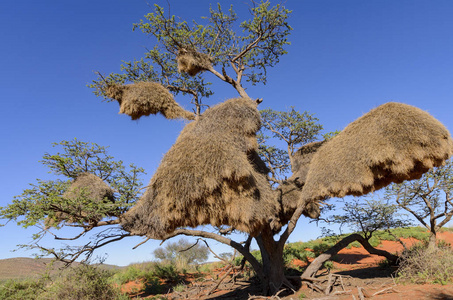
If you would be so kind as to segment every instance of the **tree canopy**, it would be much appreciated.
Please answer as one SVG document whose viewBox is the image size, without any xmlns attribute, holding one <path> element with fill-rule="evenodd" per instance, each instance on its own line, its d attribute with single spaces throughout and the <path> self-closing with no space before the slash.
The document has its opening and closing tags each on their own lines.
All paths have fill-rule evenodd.
<svg viewBox="0 0 453 300">
<path fill-rule="evenodd" d="M 231 6 L 227 11 L 219 5 L 210 8 L 208 16 L 190 23 L 165 13 L 164 9 L 158 5 L 133 27 L 156 41 L 141 59 L 122 63 L 121 72 L 107 75 L 97 72 L 97 78 L 89 85 L 95 94 L 110 102 L 116 100 L 120 105 L 120 112 L 127 114 L 134 120 L 144 116 L 160 113 L 169 119 L 182 118 L 189 120 L 171 149 L 165 154 L 159 167 L 147 186 L 143 186 L 141 180 L 144 170 L 134 165 L 127 167 L 109 155 L 104 147 L 75 140 L 55 144 L 63 149 L 55 154 L 45 154 L 42 161 L 58 179 L 40 180 L 14 199 L 9 206 L 1 208 L 0 215 L 25 227 L 35 225 L 41 229 L 30 246 L 70 263 L 84 255 L 88 260 L 97 248 L 130 236 L 144 236 L 142 244 L 151 238 L 166 240 L 181 235 L 212 239 L 235 248 L 252 265 L 266 292 L 275 293 L 283 286 L 295 289 L 284 274 L 283 249 L 302 214 L 315 218 L 319 216 L 320 204 L 328 198 L 353 194 L 357 196 L 382 188 L 391 183 L 416 178 L 434 166 L 438 166 L 453 153 L 453 143 L 447 129 L 430 115 L 412 106 L 396 103 L 384 104 L 361 117 L 340 133 L 329 133 L 319 142 L 322 127 L 315 116 L 308 112 L 298 112 L 293 106 L 286 112 L 268 110 L 258 111 L 258 106 L 263 100 L 249 96 L 245 87 L 267 82 L 267 70 L 277 65 L 289 42 L 291 27 L 287 22 L 290 11 L 280 4 L 272 6 L 269 1 L 251 2 L 249 19 L 240 20 Z M 206 103 L 205 99 L 215 94 L 205 76 L 208 71 L 213 79 L 232 87 L 240 96 L 213 106 Z M 60 240 L 75 240 L 92 233 L 90 241 L 81 246 L 58 249 L 48 248 L 40 244 L 41 238 L 48 233 Z M 60 237 L 53 232 L 63 226 L 73 227 L 80 230 L 72 237 Z M 188 112 L 178 103 L 180 95 L 190 95 L 194 107 Z M 256 241 L 260 249 L 262 261 L 258 261 L 249 251 L 252 238 Z M 236 231 L 247 233 L 244 243 L 232 241 L 229 234 Z M 215 230 L 202 230 L 196 226 L 211 224 Z M 83 176 L 93 179 L 82 185 Z M 269 145 L 277 139 L 279 146 Z"/>
</svg>

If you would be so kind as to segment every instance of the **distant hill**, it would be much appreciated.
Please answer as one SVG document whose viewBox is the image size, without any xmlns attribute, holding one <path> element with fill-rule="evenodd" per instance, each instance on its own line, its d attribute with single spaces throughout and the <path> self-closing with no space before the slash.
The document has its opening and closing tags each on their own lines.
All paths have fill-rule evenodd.
<svg viewBox="0 0 453 300">
<path fill-rule="evenodd" d="M 44 273 L 48 267 L 51 271 L 51 274 L 56 273 L 60 269 L 64 268 L 64 263 L 60 262 L 54 262 L 53 265 L 51 264 L 53 260 L 49 258 L 40 258 L 38 259 L 22 257 L 14 258 L 0 259 L 0 281 L 11 279 L 22 279 L 29 278 L 38 277 Z M 111 265 L 99 265 L 103 268 L 108 269 L 118 269 L 122 267 Z M 79 263 L 75 263 L 74 266 Z"/>
</svg>

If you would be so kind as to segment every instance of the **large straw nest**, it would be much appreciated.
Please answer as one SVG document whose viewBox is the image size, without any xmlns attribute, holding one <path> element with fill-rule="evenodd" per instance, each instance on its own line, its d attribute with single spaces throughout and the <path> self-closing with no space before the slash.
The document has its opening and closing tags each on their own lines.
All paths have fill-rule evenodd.
<svg viewBox="0 0 453 300">
<path fill-rule="evenodd" d="M 180 72 L 188 73 L 190 76 L 194 76 L 200 72 L 210 69 L 212 61 L 211 57 L 208 54 L 200 53 L 194 50 L 181 48 L 178 52 L 177 58 L 178 70 Z"/>
<path fill-rule="evenodd" d="M 214 226 L 229 225 L 239 230 L 254 234 L 277 213 L 277 203 L 275 195 L 267 179 L 267 169 L 257 154 L 256 132 L 260 127 L 260 116 L 255 103 L 246 98 L 235 98 L 210 108 L 196 121 L 187 125 L 173 146 L 164 157 L 159 167 L 150 182 L 149 187 L 136 206 L 125 215 L 121 223 L 124 229 L 134 234 L 145 235 L 154 238 L 160 238 L 180 227 L 195 227 L 199 225 L 210 224 Z"/>
<path fill-rule="evenodd" d="M 174 100 L 173 96 L 165 87 L 158 83 L 152 82 L 137 82 L 137 83 L 126 85 L 109 85 L 106 89 L 106 93 L 107 97 L 117 100 L 120 105 L 120 109 L 119 113 L 126 114 L 130 116 L 132 120 L 136 120 L 143 116 L 160 113 L 167 119 L 175 119 L 182 118 L 192 120 L 195 118 L 194 114 L 184 109 Z"/>
<path fill-rule="evenodd" d="M 293 174 L 292 176 L 280 184 L 277 190 L 279 193 L 282 209 L 280 218 L 282 223 L 287 223 L 299 205 L 299 201 L 309 168 L 312 159 L 317 150 L 326 142 L 324 140 L 307 144 L 297 150 L 292 157 L 291 161 L 292 165 L 291 167 Z M 306 205 L 303 215 L 314 219 L 320 216 L 320 211 L 319 204 L 315 202 L 311 202 Z"/>
<path fill-rule="evenodd" d="M 81 173 L 71 184 L 67 190 L 61 197 L 69 201 L 70 205 L 69 206 L 71 211 L 76 215 L 80 217 L 86 217 L 90 214 L 90 220 L 87 221 L 95 223 L 101 220 L 105 216 L 101 215 L 94 215 L 85 211 L 84 207 L 90 203 L 112 203 L 115 201 L 113 189 L 99 177 L 90 173 Z M 54 218 L 47 218 L 45 222 L 47 227 L 60 224 L 63 220 L 70 223 L 77 223 L 76 217 L 71 214 L 60 211 L 56 211 Z"/>
<path fill-rule="evenodd" d="M 316 153 L 311 161 L 300 201 L 306 202 L 324 199 L 330 197 L 343 197 L 347 195 L 362 195 L 384 187 L 393 182 L 400 183 L 405 180 L 417 179 L 431 168 L 440 165 L 453 154 L 453 143 L 449 132 L 441 123 L 426 112 L 412 106 L 399 103 L 387 103 L 372 110 L 349 125 L 338 135 L 322 146 Z"/>
<path fill-rule="evenodd" d="M 306 177 L 312 160 L 315 154 L 318 150 L 326 141 L 316 141 L 318 142 L 313 142 L 305 145 L 298 149 L 294 154 L 291 160 L 292 164 L 291 168 L 293 173 L 292 177 L 297 178 L 299 182 L 303 185 L 306 181 Z"/>
</svg>

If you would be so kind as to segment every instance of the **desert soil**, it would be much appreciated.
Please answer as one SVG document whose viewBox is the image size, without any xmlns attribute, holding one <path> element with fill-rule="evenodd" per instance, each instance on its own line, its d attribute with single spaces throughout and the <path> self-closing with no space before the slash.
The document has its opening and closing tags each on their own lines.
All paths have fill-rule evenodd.
<svg viewBox="0 0 453 300">
<path fill-rule="evenodd" d="M 434 284 L 405 284 L 395 281 L 389 269 L 380 268 L 379 263 L 384 259 L 379 256 L 369 254 L 364 247 L 340 250 L 334 263 L 333 274 L 341 275 L 341 279 L 336 275 L 338 284 L 335 289 L 342 293 L 326 295 L 314 290 L 305 284 L 294 294 L 286 296 L 281 294 L 277 297 L 249 297 L 259 292 L 255 286 L 245 283 L 239 283 L 234 286 L 230 283 L 220 285 L 211 295 L 206 296 L 207 291 L 214 287 L 215 279 L 207 278 L 200 282 L 188 278 L 186 291 L 180 292 L 170 292 L 164 295 L 169 299 L 217 299 L 221 300 L 232 299 L 281 299 L 288 300 L 292 299 L 347 300 L 360 299 L 361 295 L 366 299 L 381 300 L 453 300 L 453 284 L 446 285 Z M 156 295 L 147 295 L 138 291 L 143 288 L 143 282 L 131 282 L 123 286 L 123 291 L 127 291 L 132 297 L 150 298 Z M 401 252 L 404 248 L 400 243 L 391 241 L 384 241 L 377 247 L 393 253 Z M 442 232 L 439 238 L 453 245 L 453 232 Z M 418 241 L 414 239 L 402 239 L 408 247 Z M 217 270 L 214 276 L 218 279 L 222 277 L 224 270 Z M 304 264 L 296 261 L 295 264 Z M 172 287 L 168 286 L 169 292 Z"/>
</svg>

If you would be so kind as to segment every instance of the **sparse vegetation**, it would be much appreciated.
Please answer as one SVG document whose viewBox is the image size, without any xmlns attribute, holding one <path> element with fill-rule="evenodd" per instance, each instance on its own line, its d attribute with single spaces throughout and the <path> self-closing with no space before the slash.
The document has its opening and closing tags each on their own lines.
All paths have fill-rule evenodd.
<svg viewBox="0 0 453 300">
<path fill-rule="evenodd" d="M 430 232 L 428 247 L 435 248 L 437 243 L 437 234 L 453 218 L 453 197 L 452 193 L 453 187 L 453 160 L 449 158 L 444 165 L 431 169 L 418 180 L 408 181 L 398 184 L 394 184 L 386 188 L 386 195 L 388 199 L 394 200 L 397 205 L 409 213 L 424 227 Z"/>
<path fill-rule="evenodd" d="M 59 299 L 74 299 L 85 300 L 100 299 L 111 300 L 128 299 L 121 294 L 118 288 L 111 284 L 110 279 L 113 273 L 101 269 L 91 265 L 80 265 L 79 267 L 69 269 L 53 281 L 40 298 L 44 300 Z"/>
<path fill-rule="evenodd" d="M 0 299 L 12 300 L 33 299 L 43 300 L 54 299 L 116 299 L 123 300 L 135 297 L 151 296 L 151 299 L 166 299 L 165 293 L 172 291 L 176 293 L 185 293 L 191 289 L 191 279 L 198 284 L 206 283 L 207 276 L 219 281 L 219 269 L 226 266 L 224 262 L 206 263 L 198 267 L 198 273 L 180 274 L 174 264 L 165 264 L 161 262 L 146 262 L 113 271 L 109 271 L 93 266 L 85 265 L 67 270 L 56 277 L 43 276 L 39 279 L 16 281 L 7 281 L 0 285 Z M 401 266 L 398 271 L 398 278 L 399 282 L 449 284 L 453 282 L 453 252 L 450 245 L 443 242 L 438 243 L 438 249 L 430 253 L 426 246 L 428 242 L 429 232 L 420 227 L 393 229 L 389 231 L 376 231 L 373 236 L 377 244 L 384 240 L 394 240 L 398 238 L 413 238 L 425 241 L 402 253 Z M 335 244 L 344 236 L 333 236 L 306 242 L 286 243 L 284 254 L 286 269 L 286 275 L 290 276 L 294 275 L 299 276 L 304 270 L 303 266 L 293 264 L 295 259 L 307 262 Z M 243 273 L 237 276 L 238 280 L 251 280 L 255 275 L 251 266 L 247 265 Z M 119 288 L 129 282 L 141 283 L 128 290 L 129 295 L 121 294 Z M 326 262 L 322 267 L 333 270 L 335 257 Z M 251 251 L 257 260 L 261 260 L 260 251 Z M 378 266 L 388 269 L 389 265 L 384 259 Z M 242 257 L 235 257 L 234 261 L 236 265 L 240 265 Z M 298 299 L 309 297 L 302 292 Z"/>
<path fill-rule="evenodd" d="M 0 286 L 0 299 L 9 300 L 34 300 L 39 293 L 41 293 L 45 286 L 43 281 L 33 280 L 32 278 L 27 280 L 9 280 Z"/>
<path fill-rule="evenodd" d="M 0 299 L 9 300 L 51 300 L 55 299 L 66 300 L 70 300 L 74 299 L 83 300 L 101 299 L 110 300 L 125 300 L 129 298 L 125 295 L 121 294 L 119 288 L 112 285 L 110 280 L 112 273 L 95 266 L 87 265 L 80 265 L 79 267 L 67 269 L 58 276 L 52 278 L 46 275 L 39 279 L 17 280 L 11 280 L 0 286 Z"/>
<path fill-rule="evenodd" d="M 453 282 L 453 251 L 450 245 L 443 243 L 438 244 L 438 246 L 434 248 L 429 247 L 429 241 L 416 244 L 415 245 L 402 253 L 400 265 L 398 271 L 398 277 L 400 281 L 407 281 L 418 284 L 433 283 L 438 283 L 444 285 Z"/>
</svg>

